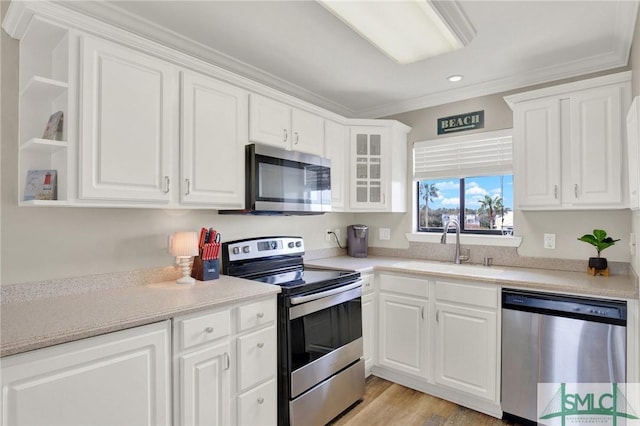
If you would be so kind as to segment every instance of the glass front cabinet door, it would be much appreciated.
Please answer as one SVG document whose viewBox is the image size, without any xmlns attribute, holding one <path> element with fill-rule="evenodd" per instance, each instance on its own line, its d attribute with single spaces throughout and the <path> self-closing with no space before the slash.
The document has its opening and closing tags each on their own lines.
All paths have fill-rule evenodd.
<svg viewBox="0 0 640 426">
<path fill-rule="evenodd" d="M 381 127 L 353 127 L 351 131 L 351 209 L 378 210 L 386 208 L 386 171 L 388 156 L 385 150 L 388 144 L 388 129 Z"/>
</svg>

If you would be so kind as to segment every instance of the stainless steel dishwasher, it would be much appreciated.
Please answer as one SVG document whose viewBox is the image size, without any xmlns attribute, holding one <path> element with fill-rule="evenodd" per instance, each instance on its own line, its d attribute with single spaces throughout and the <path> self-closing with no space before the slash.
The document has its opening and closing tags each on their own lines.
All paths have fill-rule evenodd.
<svg viewBox="0 0 640 426">
<path fill-rule="evenodd" d="M 622 383 L 626 381 L 626 302 L 513 290 L 502 290 L 502 408 L 506 418 L 535 422 L 537 418 L 537 383 Z"/>
</svg>

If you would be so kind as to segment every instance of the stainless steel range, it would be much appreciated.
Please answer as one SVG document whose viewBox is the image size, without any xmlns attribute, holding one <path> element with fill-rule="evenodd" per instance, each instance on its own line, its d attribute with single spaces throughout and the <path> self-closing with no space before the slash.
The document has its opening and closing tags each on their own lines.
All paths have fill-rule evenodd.
<svg viewBox="0 0 640 426">
<path fill-rule="evenodd" d="M 223 273 L 235 276 L 280 286 L 282 290 L 278 297 L 278 413 L 279 425 L 323 425 L 363 397 L 365 383 L 362 338 L 361 291 L 362 283 L 359 272 L 352 271 L 316 270 L 304 267 L 302 257 L 304 253 L 304 240 L 299 237 L 264 237 L 223 243 Z"/>
</svg>

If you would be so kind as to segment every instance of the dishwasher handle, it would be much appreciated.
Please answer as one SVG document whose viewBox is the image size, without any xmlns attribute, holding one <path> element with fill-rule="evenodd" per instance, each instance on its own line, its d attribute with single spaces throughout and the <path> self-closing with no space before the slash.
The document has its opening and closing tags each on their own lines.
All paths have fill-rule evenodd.
<svg viewBox="0 0 640 426">
<path fill-rule="evenodd" d="M 627 310 L 626 301 L 606 300 L 594 298 L 543 293 L 515 290 L 502 290 L 502 309 L 523 311 L 548 315 L 579 319 L 589 321 L 626 326 Z"/>
</svg>

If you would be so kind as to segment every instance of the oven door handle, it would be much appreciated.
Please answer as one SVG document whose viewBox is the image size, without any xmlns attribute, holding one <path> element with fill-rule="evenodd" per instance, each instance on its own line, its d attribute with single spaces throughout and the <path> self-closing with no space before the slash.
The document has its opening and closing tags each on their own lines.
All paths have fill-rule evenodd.
<svg viewBox="0 0 640 426">
<path fill-rule="evenodd" d="M 290 299 L 293 306 L 289 307 L 289 319 L 291 320 L 302 317 L 345 302 L 361 297 L 362 291 L 362 281 L 360 280 L 354 283 L 334 289 L 306 296 L 302 296 Z"/>
<path fill-rule="evenodd" d="M 363 283 L 362 280 L 359 280 L 354 283 L 336 288 L 331 289 L 326 291 L 303 296 L 293 297 L 290 299 L 291 305 L 296 305 L 319 299 L 326 297 L 356 288 L 361 287 Z"/>
</svg>

